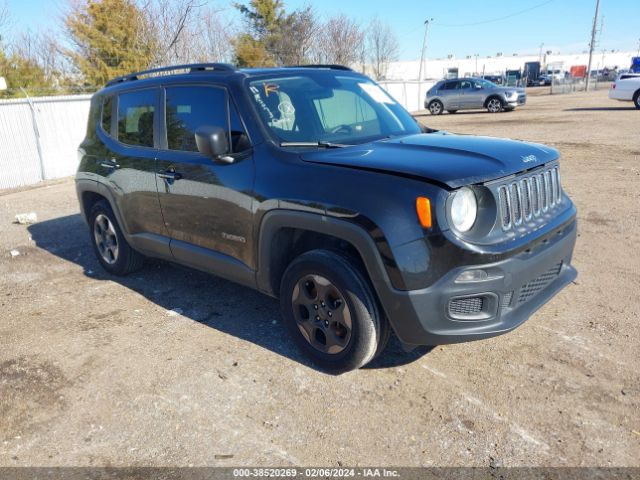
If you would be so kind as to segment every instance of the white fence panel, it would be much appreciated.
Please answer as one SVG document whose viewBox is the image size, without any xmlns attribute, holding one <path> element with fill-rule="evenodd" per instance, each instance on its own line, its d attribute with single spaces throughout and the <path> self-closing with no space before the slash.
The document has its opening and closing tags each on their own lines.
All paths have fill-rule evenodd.
<svg viewBox="0 0 640 480">
<path fill-rule="evenodd" d="M 3 103 L 0 107 L 0 189 L 14 187 L 36 183 L 42 179 L 36 140 L 32 120 L 30 108 L 27 103 Z"/>
<path fill-rule="evenodd" d="M 77 148 L 85 135 L 91 95 L 31 98 L 31 103 L 26 99 L 0 100 L 0 189 L 16 187 L 33 184 L 46 179 L 52 179 L 72 175 L 77 167 Z"/>
<path fill-rule="evenodd" d="M 424 109 L 424 101 L 427 90 L 436 83 L 432 81 L 424 81 L 420 82 L 416 81 L 380 81 L 379 84 L 397 101 L 404 106 L 404 108 L 411 112 L 415 112 Z"/>
</svg>

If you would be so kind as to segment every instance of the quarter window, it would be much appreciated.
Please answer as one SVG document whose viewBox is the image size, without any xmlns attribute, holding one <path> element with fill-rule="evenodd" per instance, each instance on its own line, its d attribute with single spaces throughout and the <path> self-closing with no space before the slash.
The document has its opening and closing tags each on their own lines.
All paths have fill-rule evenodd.
<svg viewBox="0 0 640 480">
<path fill-rule="evenodd" d="M 150 147 L 154 147 L 154 140 L 153 131 L 155 112 L 155 105 L 157 93 L 156 90 L 141 90 L 132 92 L 124 93 L 119 95 L 118 108 L 118 140 L 123 143 L 128 145 Z"/>
</svg>

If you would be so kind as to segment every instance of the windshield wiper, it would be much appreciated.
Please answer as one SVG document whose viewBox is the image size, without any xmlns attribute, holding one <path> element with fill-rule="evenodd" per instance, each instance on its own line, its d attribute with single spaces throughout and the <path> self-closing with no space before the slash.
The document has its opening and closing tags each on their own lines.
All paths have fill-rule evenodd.
<svg viewBox="0 0 640 480">
<path fill-rule="evenodd" d="M 300 147 L 312 147 L 333 148 L 341 148 L 346 147 L 352 145 L 344 144 L 340 144 L 322 141 L 312 142 L 298 142 L 292 141 L 290 142 L 281 142 L 280 145 L 282 147 L 293 147 L 291 148 Z"/>
</svg>

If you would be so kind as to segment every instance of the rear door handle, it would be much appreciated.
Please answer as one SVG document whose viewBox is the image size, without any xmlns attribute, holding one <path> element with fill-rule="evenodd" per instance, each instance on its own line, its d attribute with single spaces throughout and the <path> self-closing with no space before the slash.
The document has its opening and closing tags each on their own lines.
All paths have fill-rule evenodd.
<svg viewBox="0 0 640 480">
<path fill-rule="evenodd" d="M 165 170 L 167 171 L 162 171 L 157 174 L 160 178 L 162 178 L 166 180 L 178 180 L 182 178 L 182 176 L 180 173 L 170 170 Z"/>
<path fill-rule="evenodd" d="M 99 164 L 103 167 L 111 169 L 116 169 L 120 167 L 121 166 L 117 163 L 115 158 L 112 158 L 109 162 L 103 161 Z"/>
</svg>

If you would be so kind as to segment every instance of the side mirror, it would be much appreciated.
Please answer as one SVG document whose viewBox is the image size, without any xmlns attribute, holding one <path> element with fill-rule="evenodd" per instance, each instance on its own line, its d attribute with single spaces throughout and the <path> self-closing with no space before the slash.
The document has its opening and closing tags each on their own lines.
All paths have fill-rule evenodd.
<svg viewBox="0 0 640 480">
<path fill-rule="evenodd" d="M 195 133 L 195 139 L 198 150 L 201 154 L 220 162 L 227 163 L 233 163 L 234 158 L 229 155 L 229 145 L 226 130 L 221 127 L 211 126 L 200 126 Z"/>
</svg>

